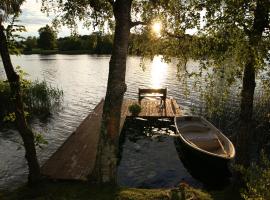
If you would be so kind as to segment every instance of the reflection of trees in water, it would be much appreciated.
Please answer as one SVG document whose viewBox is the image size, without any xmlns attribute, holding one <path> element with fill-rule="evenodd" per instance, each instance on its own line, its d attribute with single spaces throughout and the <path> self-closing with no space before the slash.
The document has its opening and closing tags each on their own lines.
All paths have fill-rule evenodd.
<svg viewBox="0 0 270 200">
<path fill-rule="evenodd" d="M 126 137 L 125 136 L 123 136 L 124 134 L 128 134 L 127 136 L 129 140 L 135 143 L 138 141 L 136 140 L 145 139 L 157 139 L 162 140 L 162 136 L 175 136 L 174 130 L 173 121 L 168 119 L 163 120 L 153 119 L 154 120 L 148 119 L 150 120 L 142 119 L 135 119 L 129 118 L 131 119 L 126 119 L 125 125 L 123 130 L 121 135 L 120 138 Z"/>
<path fill-rule="evenodd" d="M 173 139 L 175 136 L 174 128 L 169 126 L 174 123 L 171 121 L 159 121 L 128 119 L 127 120 L 120 136 L 121 141 L 119 147 L 120 147 L 118 163 L 118 172 L 119 184 L 125 186 L 148 188 L 155 188 L 176 186 L 184 179 L 190 184 L 196 186 L 201 184 L 191 176 L 186 170 L 179 159 L 174 144 Z"/>
</svg>

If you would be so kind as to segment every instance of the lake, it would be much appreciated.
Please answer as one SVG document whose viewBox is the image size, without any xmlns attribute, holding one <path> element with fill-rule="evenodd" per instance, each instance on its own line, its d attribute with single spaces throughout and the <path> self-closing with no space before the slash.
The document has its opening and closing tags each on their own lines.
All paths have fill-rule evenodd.
<svg viewBox="0 0 270 200">
<path fill-rule="evenodd" d="M 76 128 L 101 99 L 105 96 L 110 56 L 82 55 L 56 55 L 23 55 L 18 57 L 12 56 L 14 66 L 19 65 L 28 74 L 27 78 L 33 80 L 45 80 L 52 85 L 62 89 L 64 93 L 63 108 L 58 112 L 53 114 L 47 123 L 35 121 L 32 128 L 36 131 L 42 132 L 45 138 L 50 143 L 42 149 L 38 149 L 38 157 L 42 165 Z M 184 86 L 178 81 L 176 63 L 172 63 L 168 64 L 162 61 L 161 57 L 156 57 L 151 61 L 149 60 L 144 62 L 144 66 L 142 68 L 140 58 L 135 56 L 130 56 L 127 60 L 127 71 L 126 75 L 127 91 L 124 97 L 136 99 L 138 94 L 138 88 L 150 88 L 168 87 L 168 97 L 174 97 L 183 110 L 188 113 L 192 105 L 199 105 L 199 94 L 195 92 L 190 93 L 188 97 L 184 97 Z M 27 166 L 24 157 L 24 150 L 21 144 L 21 139 L 16 131 L 8 130 L 0 132 L 0 189 L 15 187 L 27 180 Z M 5 79 L 4 70 L 1 62 L 0 65 L 0 77 Z M 198 63 L 190 61 L 187 65 L 194 68 Z M 191 87 L 194 80 L 190 79 L 187 84 Z"/>
<path fill-rule="evenodd" d="M 199 181 L 192 177 L 189 170 L 185 168 L 180 158 L 181 152 L 175 146 L 175 140 L 177 140 L 177 132 L 173 126 L 173 122 L 169 120 L 148 121 L 140 119 L 134 119 L 128 118 L 121 134 L 119 145 L 120 152 L 119 153 L 119 162 L 117 172 L 117 179 L 120 186 L 135 188 L 170 188 L 179 186 L 179 183 L 184 182 L 194 187 L 203 187 L 203 184 Z"/>
</svg>

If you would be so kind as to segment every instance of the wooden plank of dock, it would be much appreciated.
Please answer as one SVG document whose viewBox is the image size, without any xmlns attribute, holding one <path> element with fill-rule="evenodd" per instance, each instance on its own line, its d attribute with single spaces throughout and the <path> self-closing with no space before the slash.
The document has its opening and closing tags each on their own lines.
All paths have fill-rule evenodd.
<svg viewBox="0 0 270 200">
<path fill-rule="evenodd" d="M 68 180 L 77 180 L 86 181 L 88 176 L 92 171 L 94 167 L 96 156 L 101 122 L 104 100 L 101 100 L 95 108 L 83 121 L 76 130 L 76 131 L 72 133 L 62 145 L 45 163 L 41 168 L 42 174 L 51 179 Z M 160 101 L 156 100 L 149 100 L 143 99 L 141 102 L 142 110 L 138 117 L 159 117 L 157 118 L 165 117 L 169 117 L 180 116 L 181 112 L 179 107 L 177 103 L 174 99 L 166 99 L 166 107 L 162 108 L 160 106 Z M 128 107 L 132 104 L 137 102 L 138 100 L 124 99 L 121 112 L 120 129 L 121 133 L 126 117 L 131 116 L 131 114 L 128 110 Z"/>
<path fill-rule="evenodd" d="M 159 117 L 157 118 L 166 117 L 172 117 L 179 116 L 181 115 L 181 111 L 180 108 L 175 99 L 171 99 L 167 98 L 166 101 L 166 105 L 165 107 L 161 107 L 160 105 L 160 101 L 158 100 L 148 100 L 144 99 L 141 101 L 141 105 L 142 109 L 138 116 L 139 117 L 147 118 L 150 117 Z M 124 102 L 124 106 L 125 108 L 122 107 L 122 113 L 124 108 L 125 112 L 126 110 L 126 116 L 131 116 L 131 113 L 128 112 L 128 106 L 134 103 L 137 103 L 137 100 L 125 100 Z"/>
<path fill-rule="evenodd" d="M 102 99 L 99 104 L 95 108 L 83 121 L 79 126 L 76 131 L 72 133 L 69 137 L 63 144 L 51 157 L 42 167 L 42 173 L 50 178 L 55 179 L 78 180 L 87 180 L 87 176 L 92 169 L 94 164 L 93 162 L 95 159 L 99 135 L 99 128 L 101 123 L 101 119 L 103 106 L 104 101 Z"/>
</svg>

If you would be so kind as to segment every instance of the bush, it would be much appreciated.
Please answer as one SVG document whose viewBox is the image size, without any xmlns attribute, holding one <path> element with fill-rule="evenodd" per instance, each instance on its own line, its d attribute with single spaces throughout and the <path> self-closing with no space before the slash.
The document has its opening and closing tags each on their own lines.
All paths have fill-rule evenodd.
<svg viewBox="0 0 270 200">
<path fill-rule="evenodd" d="M 30 118 L 37 117 L 43 119 L 49 116 L 52 112 L 60 107 L 62 100 L 63 95 L 63 91 L 58 89 L 51 86 L 45 81 L 40 82 L 38 81 L 31 82 L 21 78 L 21 85 L 23 102 L 25 107 L 26 115 L 30 116 Z M 0 80 L 0 124 L 4 121 L 15 121 L 13 116 L 14 112 L 14 107 L 11 98 L 10 89 L 8 81 Z"/>
<path fill-rule="evenodd" d="M 133 104 L 128 107 L 129 111 L 133 116 L 137 116 L 141 111 L 141 106 L 135 103 Z"/>
<path fill-rule="evenodd" d="M 261 156 L 259 163 L 251 165 L 248 169 L 245 170 L 241 169 L 244 173 L 245 188 L 241 190 L 241 196 L 246 200 L 269 200 L 270 198 L 270 189 L 269 191 L 270 185 L 270 161 L 269 161 L 264 153 L 262 153 Z"/>
<path fill-rule="evenodd" d="M 36 80 L 36 81 L 30 84 L 29 87 L 25 88 L 24 91 L 23 99 L 26 105 L 28 110 L 34 115 L 41 116 L 41 115 L 46 116 L 50 114 L 54 110 L 58 108 L 62 100 L 63 92 L 64 91 L 57 89 L 59 88 L 53 88 L 52 86 L 48 85 L 46 81 L 44 80 L 40 82 Z"/>
</svg>

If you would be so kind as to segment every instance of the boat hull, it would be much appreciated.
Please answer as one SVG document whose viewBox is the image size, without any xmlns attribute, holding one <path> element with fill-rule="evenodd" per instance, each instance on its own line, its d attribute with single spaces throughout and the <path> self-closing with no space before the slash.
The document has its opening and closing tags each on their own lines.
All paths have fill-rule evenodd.
<svg viewBox="0 0 270 200">
<path fill-rule="evenodd" d="M 229 170 L 229 164 L 230 160 L 219 157 L 209 155 L 199 151 L 191 147 L 184 142 L 178 137 L 176 139 L 175 137 L 175 142 L 177 150 L 181 159 L 188 168 L 195 171 L 199 170 L 199 173 L 202 173 L 206 175 L 211 176 L 227 177 L 231 175 L 230 171 Z"/>
<path fill-rule="evenodd" d="M 206 183 L 212 183 L 216 184 L 217 182 L 221 182 L 231 177 L 231 173 L 229 169 L 229 164 L 232 158 L 218 156 L 218 155 L 206 153 L 205 151 L 201 151 L 189 144 L 184 138 L 178 130 L 178 128 L 175 129 L 180 136 L 175 138 L 175 145 L 178 152 L 180 158 L 183 163 L 192 176 Z M 175 124 L 177 128 L 177 123 L 175 123 Z"/>
</svg>

